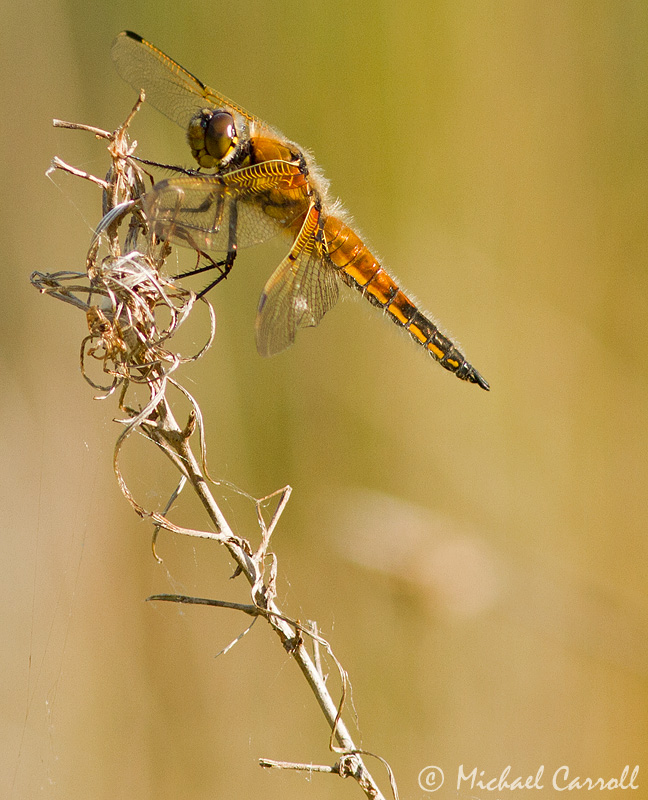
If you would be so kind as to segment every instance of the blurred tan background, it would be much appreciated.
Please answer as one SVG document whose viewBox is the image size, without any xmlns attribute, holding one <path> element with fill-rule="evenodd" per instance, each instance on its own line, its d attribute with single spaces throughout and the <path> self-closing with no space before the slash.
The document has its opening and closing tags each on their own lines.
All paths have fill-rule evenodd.
<svg viewBox="0 0 648 800">
<path fill-rule="evenodd" d="M 81 314 L 38 294 L 27 282 L 31 271 L 80 270 L 101 206 L 96 190 L 64 175 L 44 177 L 53 155 L 101 175 L 109 165 L 102 144 L 82 133 L 52 130 L 53 116 L 115 129 L 135 99 L 113 70 L 108 49 L 117 31 L 131 27 L 199 76 L 313 151 L 363 233 L 403 283 L 461 342 L 470 359 L 492 384 L 490 395 L 452 378 L 362 301 L 341 303 L 315 331 L 304 331 L 293 349 L 267 362 L 255 355 L 253 321 L 259 291 L 282 254 L 275 243 L 241 255 L 229 280 L 210 296 L 218 315 L 218 339 L 205 360 L 182 373 L 206 415 L 212 472 L 259 496 L 291 483 L 294 495 L 273 540 L 280 567 L 279 601 L 296 617 L 316 619 L 351 675 L 363 746 L 386 757 L 395 770 L 403 797 L 423 797 L 416 778 L 426 765 L 442 766 L 447 783 L 434 797 L 454 797 L 458 765 L 494 776 L 510 763 L 514 775 L 569 766 L 571 776 L 618 777 L 626 764 L 648 769 L 647 420 L 648 7 L 642 2 L 373 3 L 299 2 L 69 2 L 3 4 L 2 231 L 4 266 L 0 398 L 2 405 L 2 662 L 0 795 L 13 798 L 359 797 L 357 785 L 330 777 L 262 772 L 258 757 L 331 763 L 326 726 L 292 662 L 260 623 L 226 657 L 213 658 L 248 622 L 230 612 L 143 603 L 150 593 L 172 591 L 243 600 L 246 591 L 218 546 L 160 536 L 161 567 L 150 556 L 150 527 L 135 518 L 117 488 L 110 466 L 118 411 L 113 400 L 97 403 L 78 373 L 78 348 L 87 328 Z M 189 165 L 182 132 L 152 109 L 143 110 L 133 127 L 143 156 Z M 141 442 L 129 448 L 126 465 L 143 502 L 164 503 L 173 483 L 164 465 Z M 241 535 L 254 536 L 254 509 L 228 494 L 222 506 Z M 177 518 L 188 524 L 205 524 L 193 507 L 180 505 Z M 464 786 L 459 797 L 491 796 Z"/>
</svg>

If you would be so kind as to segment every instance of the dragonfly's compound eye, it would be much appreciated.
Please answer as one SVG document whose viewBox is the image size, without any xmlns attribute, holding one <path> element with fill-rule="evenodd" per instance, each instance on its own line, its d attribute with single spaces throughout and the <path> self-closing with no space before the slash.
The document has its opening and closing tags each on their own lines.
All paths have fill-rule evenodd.
<svg viewBox="0 0 648 800">
<path fill-rule="evenodd" d="M 227 111 L 219 110 L 214 112 L 206 122 L 205 133 L 205 149 L 215 160 L 220 161 L 228 155 L 232 148 L 236 146 L 237 140 L 237 136 L 233 116 Z"/>
</svg>

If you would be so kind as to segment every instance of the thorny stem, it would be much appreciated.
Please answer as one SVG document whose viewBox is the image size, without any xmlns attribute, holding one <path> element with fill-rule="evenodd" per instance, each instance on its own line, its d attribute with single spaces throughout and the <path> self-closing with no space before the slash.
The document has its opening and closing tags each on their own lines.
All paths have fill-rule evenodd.
<svg viewBox="0 0 648 800">
<path fill-rule="evenodd" d="M 255 501 L 263 536 L 255 554 L 247 540 L 235 535 L 210 490 L 207 471 L 202 416 L 197 403 L 181 385 L 169 377 L 179 364 L 196 359 L 210 346 L 215 326 L 210 304 L 212 335 L 207 345 L 193 358 L 182 358 L 168 351 L 167 343 L 193 307 L 195 296 L 158 274 L 170 250 L 166 243 L 156 243 L 148 232 L 146 253 L 139 252 L 139 240 L 148 223 L 138 205 L 146 183 L 125 131 L 144 98 L 143 92 L 125 123 L 112 134 L 90 126 L 54 121 L 56 126 L 87 131 L 107 141 L 113 165 L 104 181 L 55 159 L 51 167 L 91 181 L 104 189 L 104 217 L 91 244 L 87 260 L 88 285 L 83 284 L 81 273 L 61 272 L 52 274 L 34 273 L 31 280 L 39 290 L 86 310 L 90 334 L 83 342 L 81 357 L 83 375 L 93 387 L 102 389 L 107 397 L 120 386 L 120 407 L 127 417 L 119 421 L 125 426 L 115 446 L 114 467 L 120 488 L 139 515 L 152 519 L 157 529 L 215 540 L 224 545 L 251 588 L 252 605 L 174 595 L 155 595 L 147 599 L 216 605 L 266 619 L 301 670 L 331 729 L 330 749 L 340 755 L 338 762 L 329 768 L 260 759 L 261 766 L 299 770 L 308 769 L 354 778 L 370 800 L 385 800 L 361 756 L 374 755 L 357 747 L 342 717 L 348 686 L 347 674 L 313 623 L 303 624 L 286 616 L 275 602 L 276 557 L 267 550 L 272 532 L 291 490 L 285 488 L 273 520 L 267 528 L 261 514 L 261 501 Z M 213 532 L 185 529 L 170 521 L 165 513 L 147 511 L 133 498 L 119 467 L 119 454 L 124 443 L 136 430 L 156 444 L 173 463 L 198 496 L 214 528 Z M 341 702 L 334 702 L 319 667 L 319 646 L 328 652 L 339 672 L 342 686 Z M 171 385 L 185 395 L 193 408 L 184 429 L 177 422 L 165 393 Z M 147 385 L 150 401 L 139 411 L 126 407 L 125 398 L 132 383 Z M 103 362 L 103 370 L 112 380 L 106 388 L 94 383 L 85 372 L 85 360 L 91 357 Z M 124 257 L 117 231 L 125 216 L 130 217 Z M 157 325 L 156 310 L 163 306 L 171 320 L 160 330 Z M 107 237 L 109 255 L 100 262 L 97 258 L 102 236 Z M 395 800 L 398 794 L 392 771 L 383 758 L 376 756 L 386 768 Z M 193 452 L 190 440 L 197 431 L 200 437 L 200 461 Z M 304 641 L 313 641 L 317 658 L 314 662 Z M 266 576 L 266 559 L 270 559 L 270 575 Z"/>
</svg>

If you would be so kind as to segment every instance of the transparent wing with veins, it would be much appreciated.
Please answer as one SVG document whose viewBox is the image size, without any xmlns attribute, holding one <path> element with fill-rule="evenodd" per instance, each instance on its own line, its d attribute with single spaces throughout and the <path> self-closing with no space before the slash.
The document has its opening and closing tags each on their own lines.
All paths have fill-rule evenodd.
<svg viewBox="0 0 648 800">
<path fill-rule="evenodd" d="M 337 273 L 327 254 L 322 239 L 312 231 L 313 206 L 312 206 L 292 249 L 267 282 L 260 299 L 255 327 L 258 352 L 263 356 L 270 356 L 280 352 L 292 344 L 299 328 L 316 326 L 324 315 L 337 301 L 339 291 Z"/>
<path fill-rule="evenodd" d="M 266 127 L 262 121 L 250 114 L 238 105 L 209 87 L 154 46 L 132 31 L 123 31 L 116 37 L 111 50 L 111 56 L 120 75 L 137 91 L 143 88 L 146 93 L 146 100 L 161 112 L 186 130 L 192 117 L 203 108 L 214 108 L 225 109 L 245 120 L 248 126 L 255 125 L 259 129 Z"/>
<path fill-rule="evenodd" d="M 142 198 L 142 202 L 151 230 L 161 238 L 202 250 L 229 251 L 233 243 L 238 248 L 261 243 L 288 229 L 297 216 L 304 211 L 303 198 L 288 191 L 284 192 L 275 191 L 281 182 L 302 176 L 298 163 L 277 160 L 264 162 L 214 175 L 184 175 L 163 180 Z"/>
<path fill-rule="evenodd" d="M 152 230 L 160 237 L 194 248 L 226 252 L 265 241 L 278 233 L 290 231 L 290 225 L 303 210 L 302 203 L 290 203 L 288 198 L 284 207 L 278 205 L 274 197 L 271 205 L 272 217 L 267 213 L 266 194 L 272 178 L 265 186 L 259 175 L 258 167 L 266 171 L 296 169 L 290 162 L 264 163 L 216 176 L 179 176 L 160 182 L 143 199 L 144 210 Z M 319 228 L 320 212 L 312 205 L 308 210 L 290 251 L 266 284 L 260 300 L 256 323 L 257 349 L 262 356 L 270 356 L 282 351 L 293 343 L 299 328 L 315 326 L 338 299 L 338 280 L 335 268 L 328 257 Z M 253 176 L 236 174 L 253 170 Z"/>
</svg>

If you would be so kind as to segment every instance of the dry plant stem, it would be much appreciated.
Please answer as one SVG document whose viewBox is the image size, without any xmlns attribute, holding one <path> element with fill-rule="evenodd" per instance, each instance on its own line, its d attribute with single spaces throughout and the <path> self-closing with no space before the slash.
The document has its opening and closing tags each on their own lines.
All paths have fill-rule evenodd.
<svg viewBox="0 0 648 800">
<path fill-rule="evenodd" d="M 109 183 L 86 172 L 72 166 L 63 161 L 59 158 L 55 156 L 52 160 L 51 170 L 57 169 L 68 173 L 73 176 L 82 178 L 94 183 L 106 191 L 109 187 Z"/>
<path fill-rule="evenodd" d="M 346 674 L 337 661 L 343 680 L 343 697 L 340 704 L 336 705 L 321 674 L 305 646 L 303 638 L 305 634 L 327 644 L 307 627 L 291 621 L 277 606 L 260 570 L 262 562 L 251 555 L 243 540 L 234 534 L 214 498 L 199 463 L 188 441 L 196 429 L 193 415 L 184 429 L 178 424 L 164 395 L 164 382 L 153 381 L 149 384 L 153 400 L 161 398 L 155 406 L 156 424 L 150 424 L 151 415 L 139 422 L 144 433 L 151 438 L 180 470 L 194 489 L 216 529 L 215 533 L 202 532 L 180 528 L 161 514 L 154 512 L 145 512 L 131 496 L 117 466 L 118 444 L 115 461 L 117 476 L 123 491 L 140 514 L 151 517 L 158 526 L 176 533 L 215 539 L 225 545 L 252 588 L 256 613 L 265 617 L 278 635 L 284 647 L 294 658 L 311 688 L 339 746 L 333 749 L 343 755 L 336 773 L 354 777 L 369 798 L 385 798 L 359 755 L 365 752 L 356 746 L 348 729 L 340 716 L 346 693 Z M 137 419 L 129 421 L 128 432 L 133 430 Z M 182 602 L 193 602 L 193 598 L 176 598 Z M 398 797 L 389 768 L 394 795 Z"/>
<path fill-rule="evenodd" d="M 268 759 L 260 759 L 260 766 L 265 768 L 290 769 L 297 771 L 305 771 L 310 773 L 314 772 L 334 774 L 339 774 L 339 770 L 336 766 L 309 764 L 279 761 Z"/>
<path fill-rule="evenodd" d="M 215 537 L 225 546 L 254 591 L 254 606 L 242 607 L 221 602 L 214 603 L 222 607 L 235 608 L 249 614 L 263 615 L 278 635 L 284 647 L 293 657 L 301 670 L 318 702 L 344 756 L 345 766 L 342 774 L 353 775 L 369 798 L 384 799 L 383 795 L 360 757 L 361 750 L 357 747 L 347 727 L 340 717 L 339 710 L 303 641 L 302 632 L 309 633 L 306 628 L 295 628 L 269 595 L 268 589 L 259 573 L 259 563 L 246 550 L 241 539 L 235 536 L 214 498 L 198 461 L 189 444 L 190 431 L 184 430 L 179 426 L 165 400 L 159 414 L 162 423 L 152 428 L 147 427 L 146 432 L 183 472 L 199 497 L 217 532 Z M 156 525 L 178 532 L 178 528 L 160 515 L 155 515 Z M 164 599 L 186 602 L 207 602 L 197 598 L 178 598 L 171 596 Z M 332 772 L 340 773 L 339 768 Z"/>
</svg>

